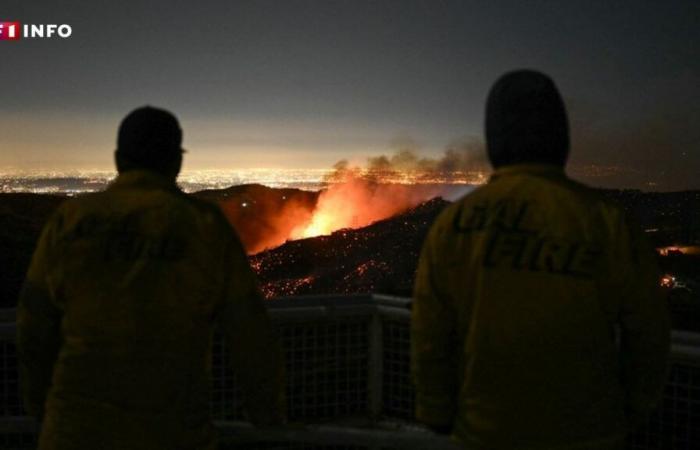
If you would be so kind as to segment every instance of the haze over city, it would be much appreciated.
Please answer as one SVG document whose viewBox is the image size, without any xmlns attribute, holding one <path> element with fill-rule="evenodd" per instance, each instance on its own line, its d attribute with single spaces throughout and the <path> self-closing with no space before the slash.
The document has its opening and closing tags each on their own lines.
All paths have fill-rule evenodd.
<svg viewBox="0 0 700 450">
<path fill-rule="evenodd" d="M 574 2 L 531 5 L 520 2 L 412 1 L 258 1 L 212 2 L 205 7 L 195 2 L 155 1 L 124 5 L 117 2 L 29 2 L 4 1 L 1 19 L 33 23 L 71 24 L 72 34 L 68 39 L 29 39 L 0 43 L 5 88 L 0 107 L 0 172 L 29 174 L 49 170 L 111 170 L 117 123 L 130 110 L 145 103 L 168 108 L 177 114 L 184 127 L 186 155 L 184 176 L 202 169 L 324 169 L 343 159 L 362 165 L 369 158 L 407 148 L 421 157 L 438 158 L 454 141 L 482 138 L 483 108 L 490 84 L 504 71 L 528 66 L 549 73 L 561 87 L 569 112 L 572 131 L 571 174 L 596 186 L 653 190 L 699 189 L 699 136 L 700 62 L 697 25 L 700 14 L 698 2 L 635 3 L 633 7 L 605 2 Z"/>
</svg>

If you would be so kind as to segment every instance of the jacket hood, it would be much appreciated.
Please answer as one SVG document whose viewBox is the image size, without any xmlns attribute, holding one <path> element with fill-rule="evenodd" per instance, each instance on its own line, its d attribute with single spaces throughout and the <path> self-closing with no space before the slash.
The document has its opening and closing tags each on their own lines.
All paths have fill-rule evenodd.
<svg viewBox="0 0 700 450">
<path fill-rule="evenodd" d="M 485 128 L 488 155 L 493 167 L 525 163 L 538 163 L 555 165 L 563 167 L 566 163 L 569 150 L 569 127 L 564 103 L 554 82 L 545 74 L 531 70 L 520 70 L 507 73 L 497 80 L 491 89 L 487 100 Z"/>
</svg>

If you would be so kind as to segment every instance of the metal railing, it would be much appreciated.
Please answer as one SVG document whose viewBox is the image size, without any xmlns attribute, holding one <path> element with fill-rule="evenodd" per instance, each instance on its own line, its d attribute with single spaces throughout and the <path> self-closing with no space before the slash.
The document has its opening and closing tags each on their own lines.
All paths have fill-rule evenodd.
<svg viewBox="0 0 700 450">
<path fill-rule="evenodd" d="M 259 429 L 246 424 L 242 401 L 233 373 L 225 363 L 226 347 L 221 339 L 215 339 L 212 373 L 211 413 L 221 432 L 223 447 L 244 443 L 246 448 L 281 448 L 442 449 L 455 448 L 450 441 L 427 431 L 413 421 L 414 393 L 410 378 L 409 341 L 410 299 L 373 295 L 325 296 L 284 298 L 268 301 L 268 311 L 279 332 L 286 355 L 288 383 L 288 415 L 292 423 L 317 424 L 276 429 Z M 646 426 L 628 439 L 628 449 L 691 449 L 700 442 L 700 334 L 674 331 L 670 371 L 663 402 Z M 14 311 L 1 311 L 0 316 L 0 448 L 32 448 L 37 427 L 32 420 L 25 417 L 20 402 L 14 345 Z"/>
</svg>

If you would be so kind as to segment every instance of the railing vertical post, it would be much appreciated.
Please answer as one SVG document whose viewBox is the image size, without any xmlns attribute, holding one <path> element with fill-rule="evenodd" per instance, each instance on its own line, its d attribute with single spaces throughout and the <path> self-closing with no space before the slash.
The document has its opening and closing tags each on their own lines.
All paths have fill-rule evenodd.
<svg viewBox="0 0 700 450">
<path fill-rule="evenodd" d="M 369 406 L 369 415 L 372 420 L 378 420 L 382 412 L 383 398 L 382 399 L 383 371 L 383 342 L 382 321 L 378 309 L 374 311 L 369 324 L 369 345 L 368 384 Z"/>
</svg>

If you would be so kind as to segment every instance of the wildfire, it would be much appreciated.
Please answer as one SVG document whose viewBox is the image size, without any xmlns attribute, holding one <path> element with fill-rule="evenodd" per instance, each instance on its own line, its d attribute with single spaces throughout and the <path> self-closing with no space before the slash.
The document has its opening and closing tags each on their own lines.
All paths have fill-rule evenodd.
<svg viewBox="0 0 700 450">
<path fill-rule="evenodd" d="M 675 284 L 676 280 L 675 277 L 669 274 L 668 274 L 661 276 L 660 284 L 662 287 L 669 288 L 673 288 Z"/>
<path fill-rule="evenodd" d="M 308 226 L 304 227 L 302 231 L 293 233 L 293 238 L 305 238 L 329 234 L 336 230 L 343 228 L 342 223 L 343 222 L 338 216 L 334 216 L 327 211 L 321 211 L 313 215 L 311 222 Z"/>
<path fill-rule="evenodd" d="M 669 246 L 667 247 L 658 248 L 657 250 L 662 256 L 683 255 L 693 255 L 695 256 L 700 255 L 700 246 Z"/>
<path fill-rule="evenodd" d="M 329 234 L 340 229 L 364 227 L 372 223 L 392 216 L 437 196 L 443 196 L 449 193 L 444 185 L 420 184 L 393 184 L 379 183 L 375 180 L 359 176 L 353 172 L 345 175 L 342 181 L 332 184 L 320 194 L 317 204 L 308 222 L 302 224 L 293 231 L 290 238 L 297 239 Z"/>
<path fill-rule="evenodd" d="M 410 149 L 401 149 L 393 155 L 369 158 L 366 167 L 353 166 L 344 160 L 337 163 L 323 178 L 324 190 L 313 193 L 288 192 L 281 196 L 252 185 L 231 193 L 237 197 L 223 201 L 223 208 L 233 225 L 246 240 L 245 245 L 248 252 L 252 254 L 281 245 L 288 241 L 330 234 L 340 229 L 360 228 L 403 212 L 435 197 L 442 197 L 450 202 L 470 191 L 474 186 L 486 182 L 488 172 L 484 169 L 483 154 L 480 143 L 467 141 L 453 143 L 447 148 L 443 157 L 438 159 L 420 158 Z"/>
<path fill-rule="evenodd" d="M 320 194 L 317 204 L 309 221 L 295 228 L 289 239 L 296 239 L 329 234 L 339 229 L 363 227 L 401 212 L 437 196 L 448 198 L 460 196 L 468 191 L 471 186 L 486 183 L 487 174 L 482 141 L 466 138 L 450 143 L 441 159 L 419 158 L 414 150 L 416 146 L 413 141 L 401 142 L 401 147 L 391 156 L 381 156 L 369 158 L 366 167 L 351 166 L 346 160 L 339 161 L 324 179 L 328 184 L 328 188 Z"/>
</svg>

